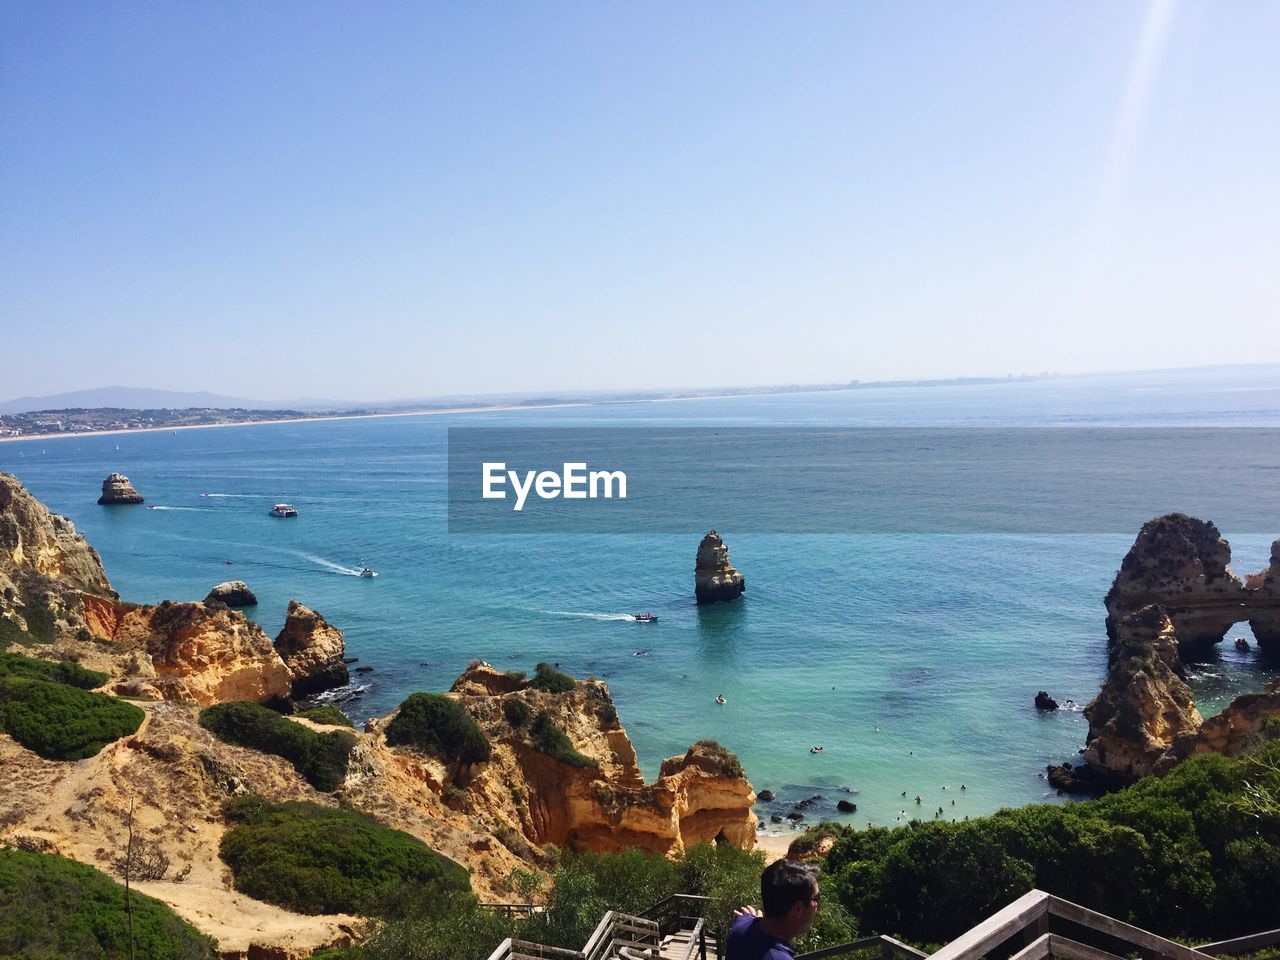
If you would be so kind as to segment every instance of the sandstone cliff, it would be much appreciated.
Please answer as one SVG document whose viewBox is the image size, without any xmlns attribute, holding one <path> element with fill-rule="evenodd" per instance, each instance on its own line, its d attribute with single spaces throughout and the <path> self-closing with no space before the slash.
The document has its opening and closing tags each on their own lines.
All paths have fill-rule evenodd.
<svg viewBox="0 0 1280 960">
<path fill-rule="evenodd" d="M 1149 604 L 1160 604 L 1172 621 L 1182 658 L 1196 658 L 1222 639 L 1233 624 L 1246 620 L 1258 624 L 1255 634 L 1263 646 L 1280 638 L 1280 567 L 1277 563 L 1277 548 L 1273 545 L 1271 567 L 1243 581 L 1228 569 L 1232 548 L 1213 524 L 1182 514 L 1168 514 L 1145 523 L 1124 560 L 1105 599 L 1108 637 L 1114 639 L 1116 626 L 1122 616 Z"/>
<path fill-rule="evenodd" d="M 289 604 L 286 621 L 281 631 L 274 641 L 274 648 L 287 666 L 292 678 L 292 696 L 297 698 L 346 684 L 351 677 L 344 661 L 345 647 L 343 632 L 330 624 L 321 616 L 293 598 Z"/>
<path fill-rule="evenodd" d="M 515 683 L 487 664 L 477 663 L 459 678 L 451 690 L 487 734 L 495 750 L 492 761 L 478 765 L 467 788 L 471 803 L 504 825 L 498 834 L 539 847 L 547 844 L 597 852 L 641 848 L 668 855 L 704 841 L 721 840 L 750 849 L 755 840 L 754 792 L 733 755 L 716 746 L 695 745 L 686 756 L 665 760 L 658 780 L 645 785 L 632 744 L 620 724 L 606 685 L 598 680 L 580 681 L 570 692 L 554 694 L 534 689 L 527 681 Z M 507 717 L 508 701 L 522 702 L 533 714 L 545 710 L 568 737 L 575 750 L 596 764 L 595 768 L 570 766 L 536 749 L 525 727 L 515 727 Z M 445 783 L 444 765 L 425 758 L 419 761 L 433 770 L 432 781 Z"/>
<path fill-rule="evenodd" d="M 292 675 L 260 627 L 226 606 L 197 603 L 166 603 L 156 606 L 140 606 L 83 595 L 82 600 L 89 631 L 108 643 L 79 651 L 78 660 L 88 668 L 103 669 L 121 678 L 122 692 L 138 691 L 168 700 L 191 700 L 203 706 L 230 700 L 274 701 L 286 699 L 290 694 Z"/>
<path fill-rule="evenodd" d="M 1112 665 L 1098 695 L 1084 710 L 1090 724 L 1084 760 L 1103 783 L 1122 784 L 1151 773 L 1179 734 L 1198 730 L 1202 721 L 1185 680 L 1172 622 L 1160 607 L 1150 605 L 1122 617 L 1115 627 L 1111 655 Z"/>
<path fill-rule="evenodd" d="M 721 537 L 713 529 L 701 541 L 698 548 L 695 565 L 695 595 L 697 604 L 709 604 L 717 602 L 734 600 L 745 591 L 744 577 L 729 563 L 729 552 Z"/>
<path fill-rule="evenodd" d="M 0 472 L 0 650 L 15 640 L 24 643 L 51 643 L 62 633 L 75 633 L 85 628 L 80 593 L 116 597 L 97 553 L 76 531 L 70 520 L 50 512 L 13 477 Z"/>
</svg>

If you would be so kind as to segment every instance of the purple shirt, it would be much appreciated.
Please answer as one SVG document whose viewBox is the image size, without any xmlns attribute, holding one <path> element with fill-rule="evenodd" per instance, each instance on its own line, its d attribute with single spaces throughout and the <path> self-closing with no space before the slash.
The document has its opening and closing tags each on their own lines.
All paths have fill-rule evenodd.
<svg viewBox="0 0 1280 960">
<path fill-rule="evenodd" d="M 760 918 L 749 915 L 745 915 L 734 919 L 726 944 L 726 960 L 793 960 L 795 952 L 791 944 L 770 935 L 760 928 Z"/>
</svg>

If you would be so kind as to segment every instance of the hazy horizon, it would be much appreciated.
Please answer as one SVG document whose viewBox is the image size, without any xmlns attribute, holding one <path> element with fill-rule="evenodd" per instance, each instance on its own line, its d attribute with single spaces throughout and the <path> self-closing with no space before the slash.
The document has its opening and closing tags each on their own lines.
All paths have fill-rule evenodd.
<svg viewBox="0 0 1280 960">
<path fill-rule="evenodd" d="M 308 397 L 364 401 L 453 396 L 690 389 L 1056 373 L 1072 375 L 1280 361 L 1275 322 L 1280 191 L 1271 169 L 1280 147 L 1280 91 L 1272 49 L 1280 6 L 1181 0 L 1041 6 L 1009 2 L 956 5 L 702 5 L 481 7 L 411 3 L 181 6 L 17 2 L 0 7 L 0 329 L 8 356 L 0 399 L 53 395 L 115 383 L 278 401 Z"/>
</svg>

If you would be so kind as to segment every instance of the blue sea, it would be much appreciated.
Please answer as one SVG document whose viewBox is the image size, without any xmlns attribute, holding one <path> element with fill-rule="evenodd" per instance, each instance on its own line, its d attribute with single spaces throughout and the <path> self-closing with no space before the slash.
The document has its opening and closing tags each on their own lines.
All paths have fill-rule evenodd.
<svg viewBox="0 0 1280 960">
<path fill-rule="evenodd" d="M 113 584 L 127 601 L 198 600 L 224 579 L 245 579 L 260 599 L 252 616 L 274 637 L 290 598 L 298 598 L 345 630 L 348 654 L 373 669 L 333 696 L 357 721 L 387 712 L 415 690 L 444 691 L 473 658 L 528 672 L 540 660 L 606 680 L 647 777 L 698 738 L 715 738 L 738 754 L 757 790 L 771 789 L 779 798 L 759 811 L 784 813 L 798 800 L 820 795 L 807 817 L 892 825 L 904 816 L 958 818 L 1055 798 L 1041 776 L 1047 763 L 1075 759 L 1088 729 L 1080 709 L 1097 691 L 1106 667 L 1103 596 L 1136 530 L 1122 535 L 762 535 L 721 530 L 749 589 L 739 602 L 698 609 L 691 580 L 697 536 L 449 534 L 446 523 L 446 431 L 449 426 L 1116 426 L 1280 426 L 1280 368 L 1260 366 L 951 386 L 909 387 L 243 426 L 0 443 L 0 469 L 14 474 L 54 511 L 67 515 L 99 550 Z M 1214 713 L 1238 693 L 1260 688 L 1277 670 L 1228 644 L 1190 674 L 1203 713 Z M 1279 530 L 1226 530 L 1238 574 L 1263 568 Z M 101 480 L 110 471 L 124 472 L 156 509 L 96 506 Z M 1075 707 L 1040 715 L 1031 702 L 1041 688 Z M 266 509 L 277 500 L 297 504 L 297 519 L 272 519 Z M 840 798 L 858 803 L 856 815 L 835 815 Z M 657 614 L 656 623 L 635 623 L 639 610 Z M 356 575 L 366 565 L 379 571 L 376 580 Z"/>
</svg>

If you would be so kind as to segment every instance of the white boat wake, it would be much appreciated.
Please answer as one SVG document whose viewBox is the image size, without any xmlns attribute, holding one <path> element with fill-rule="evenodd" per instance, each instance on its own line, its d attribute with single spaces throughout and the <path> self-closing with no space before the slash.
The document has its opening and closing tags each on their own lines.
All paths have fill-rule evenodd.
<svg viewBox="0 0 1280 960">
<path fill-rule="evenodd" d="M 319 556 L 298 551 L 290 551 L 294 555 L 307 560 L 333 572 L 343 575 L 359 577 L 362 574 L 360 568 L 348 567 Z"/>
<path fill-rule="evenodd" d="M 634 615 L 628 614 L 583 612 L 543 610 L 537 611 L 547 615 L 586 619 L 603 622 L 616 621 L 635 621 Z"/>
<path fill-rule="evenodd" d="M 151 510 L 171 511 L 208 512 L 212 512 L 210 508 L 202 508 L 164 505 L 148 505 Z"/>
<path fill-rule="evenodd" d="M 206 492 L 201 494 L 202 497 L 213 498 L 241 498 L 264 499 L 269 499 L 271 497 L 257 494 L 217 493 Z"/>
</svg>

